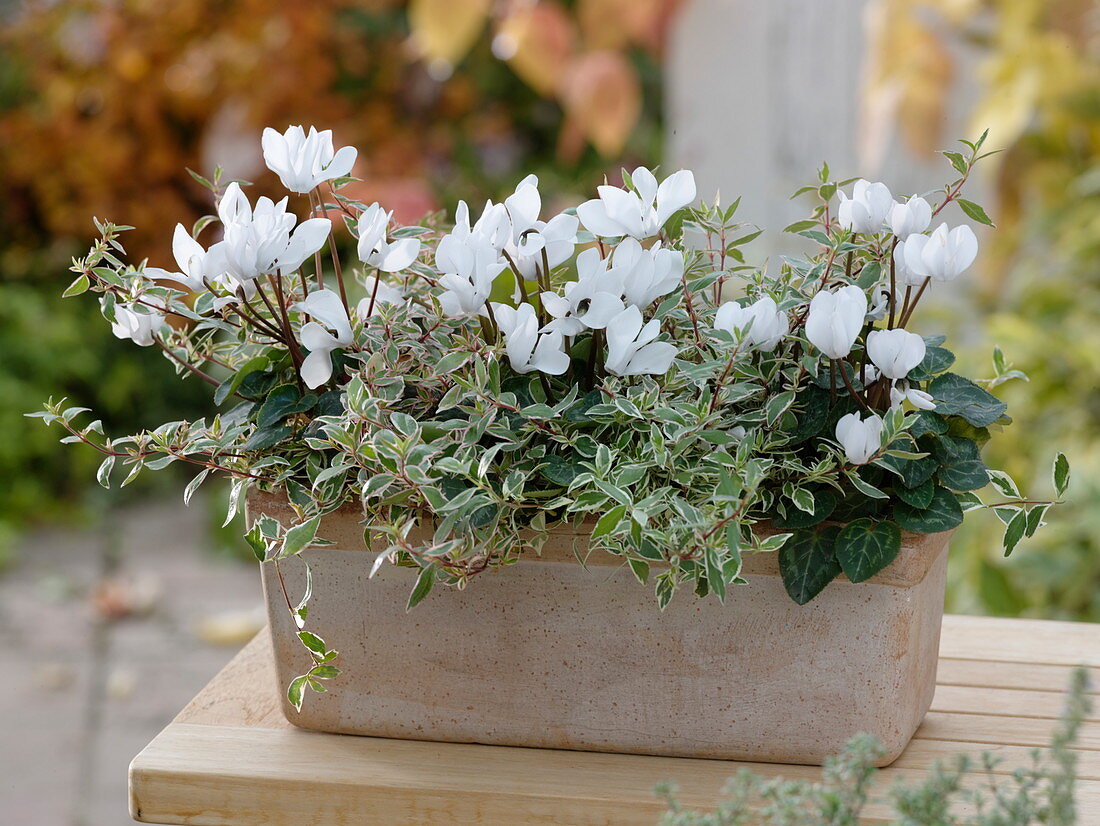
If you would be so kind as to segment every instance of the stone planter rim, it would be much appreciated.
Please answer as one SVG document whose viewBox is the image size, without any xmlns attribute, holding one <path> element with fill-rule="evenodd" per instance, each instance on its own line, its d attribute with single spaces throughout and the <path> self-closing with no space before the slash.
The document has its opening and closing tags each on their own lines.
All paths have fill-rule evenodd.
<svg viewBox="0 0 1100 826">
<path fill-rule="evenodd" d="M 902 530 L 902 547 L 897 557 L 882 571 L 858 584 L 869 584 L 908 587 L 918 584 L 923 580 L 954 532 L 953 530 L 931 534 L 918 534 Z M 624 565 L 626 559 L 607 552 L 588 548 L 585 541 L 595 524 L 594 519 L 578 523 L 569 523 L 554 527 L 540 554 L 524 553 L 521 558 L 526 562 L 584 564 L 590 567 L 597 566 L 612 567 Z M 313 549 L 322 552 L 327 549 L 379 552 L 383 549 L 367 545 L 362 532 L 363 520 L 361 509 L 350 501 L 322 518 L 318 535 L 335 543 Z M 253 490 L 247 494 L 247 510 L 272 516 L 281 522 L 292 517 L 293 511 L 285 494 Z M 743 554 L 742 574 L 779 576 L 778 552 Z M 783 532 L 765 523 L 756 529 L 765 536 Z M 847 583 L 848 579 L 842 572 L 837 579 Z M 349 530 L 349 520 L 354 520 L 355 530 Z M 651 562 L 652 567 L 662 563 Z"/>
</svg>

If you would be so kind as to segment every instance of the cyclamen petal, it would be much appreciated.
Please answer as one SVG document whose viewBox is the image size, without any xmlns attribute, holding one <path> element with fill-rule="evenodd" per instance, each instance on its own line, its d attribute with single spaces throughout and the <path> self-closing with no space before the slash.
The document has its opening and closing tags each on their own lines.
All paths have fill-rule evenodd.
<svg viewBox="0 0 1100 826">
<path fill-rule="evenodd" d="M 806 335 L 810 342 L 829 358 L 838 359 L 848 355 L 862 328 L 867 309 L 867 296 L 859 287 L 848 285 L 834 292 L 822 290 L 815 294 L 811 301 L 805 328 Z"/>
<path fill-rule="evenodd" d="M 924 360 L 926 349 L 926 344 L 920 335 L 899 328 L 888 330 L 874 330 L 867 336 L 867 355 L 884 376 L 893 380 L 903 379 Z"/>
<path fill-rule="evenodd" d="M 883 230 L 885 223 L 894 204 L 894 200 L 888 188 L 882 183 L 872 183 L 861 178 L 854 185 L 851 199 L 843 191 L 839 192 L 840 205 L 838 209 L 838 222 L 842 228 L 859 233 L 874 234 Z"/>
<path fill-rule="evenodd" d="M 348 346 L 352 341 L 353 336 L 349 319 L 339 295 L 330 289 L 321 289 L 312 291 L 303 301 L 294 304 L 293 308 L 310 315 L 316 321 L 302 326 L 304 337 L 306 327 L 317 322 L 336 332 L 335 341 L 342 346 Z M 308 345 L 303 338 L 303 344 Z"/>
<path fill-rule="evenodd" d="M 378 268 L 384 272 L 395 273 L 407 268 L 415 261 L 420 251 L 421 243 L 418 239 L 408 238 L 403 238 L 386 245 L 377 264 Z"/>
<path fill-rule="evenodd" d="M 891 230 L 896 237 L 903 240 L 915 233 L 923 233 L 931 223 L 932 215 L 932 209 L 928 202 L 922 197 L 914 195 L 904 204 L 894 204 L 889 213 L 888 222 Z"/>
<path fill-rule="evenodd" d="M 657 191 L 656 198 L 656 219 L 659 227 L 664 225 L 675 212 L 693 202 L 697 194 L 696 185 L 693 174 L 690 170 L 680 170 L 662 181 Z"/>
<path fill-rule="evenodd" d="M 600 199 L 592 199 L 577 206 L 577 215 L 580 222 L 587 230 L 595 235 L 603 237 L 617 237 L 625 234 L 623 227 L 609 217 L 604 201 Z"/>
<path fill-rule="evenodd" d="M 340 346 L 340 341 L 319 324 L 313 321 L 304 324 L 300 332 L 300 339 L 303 345 L 309 351 L 300 368 L 300 374 L 308 389 L 315 389 L 328 382 L 332 374 L 331 353 Z"/>
<path fill-rule="evenodd" d="M 836 439 L 841 445 L 849 462 L 856 465 L 866 464 L 878 452 L 882 445 L 883 420 L 876 414 L 869 414 L 864 420 L 857 411 L 841 417 L 837 424 L 835 430 Z"/>
<path fill-rule="evenodd" d="M 288 244 L 275 260 L 281 274 L 289 274 L 295 272 L 301 267 L 305 260 L 312 256 L 323 247 L 331 230 L 331 221 L 326 218 L 306 219 L 299 225 L 290 236 Z"/>
<path fill-rule="evenodd" d="M 660 323 L 655 319 L 643 325 L 642 315 L 636 306 L 631 305 L 609 322 L 605 332 L 608 350 L 605 366 L 609 372 L 622 376 L 646 374 L 660 375 L 668 371 L 678 349 L 671 343 L 653 341 L 660 333 Z"/>
<path fill-rule="evenodd" d="M 695 182 L 691 171 L 681 170 L 657 185 L 656 179 L 648 169 L 639 166 L 631 175 L 635 192 L 606 185 L 597 188 L 599 197 L 581 204 L 576 213 L 585 229 L 600 237 L 615 238 L 627 236 L 640 240 L 657 235 L 672 214 L 695 199 Z"/>
<path fill-rule="evenodd" d="M 512 369 L 522 374 L 538 371 L 552 375 L 559 375 L 568 369 L 569 359 L 563 348 L 564 339 L 560 332 L 540 332 L 534 307 L 526 302 L 515 308 L 494 302 L 493 307 L 495 317 L 505 341 L 505 347 Z"/>
<path fill-rule="evenodd" d="M 165 323 L 165 315 L 143 305 L 139 311 L 137 304 L 124 305 L 116 304 L 114 308 L 115 321 L 111 323 L 112 332 L 118 339 L 129 339 L 140 346 L 150 346 L 154 343 L 155 335 Z M 159 304 L 160 300 L 153 295 L 143 299 L 149 304 Z"/>
<path fill-rule="evenodd" d="M 285 187 L 290 191 L 303 194 L 311 191 L 324 182 L 347 176 L 351 171 L 357 156 L 356 149 L 347 145 L 334 153 L 331 130 L 318 131 L 312 126 L 307 135 L 301 125 L 291 126 L 283 133 L 269 127 L 264 129 L 261 140 L 261 144 L 265 163 L 270 170 L 277 174 Z"/>
</svg>

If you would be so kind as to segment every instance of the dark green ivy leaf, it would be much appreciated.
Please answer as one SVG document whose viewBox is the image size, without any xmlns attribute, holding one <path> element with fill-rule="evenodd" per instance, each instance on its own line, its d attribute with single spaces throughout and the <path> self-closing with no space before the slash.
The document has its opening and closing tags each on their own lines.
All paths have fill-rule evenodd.
<svg viewBox="0 0 1100 826">
<path fill-rule="evenodd" d="M 840 528 L 832 524 L 822 527 L 798 530 L 787 541 L 779 552 L 779 566 L 784 585 L 790 597 L 800 605 L 808 603 L 842 571 L 834 552 L 835 541 Z"/>
<path fill-rule="evenodd" d="M 883 465 L 895 472 L 900 478 L 901 484 L 907 488 L 915 488 L 923 484 L 933 476 L 939 467 L 939 462 L 931 455 L 925 456 L 919 459 L 907 459 L 894 456 L 885 455 L 878 460 L 878 464 Z M 930 447 L 931 437 L 922 437 L 917 442 L 918 452 L 931 453 Z M 902 450 L 912 450 L 912 445 L 902 438 L 891 444 L 891 447 Z"/>
<path fill-rule="evenodd" d="M 283 384 L 271 391 L 259 409 L 257 416 L 257 424 L 262 428 L 276 424 L 292 414 L 310 410 L 317 403 L 317 396 L 312 393 L 307 393 L 303 396 L 294 384 Z"/>
<path fill-rule="evenodd" d="M 959 415 L 975 427 L 985 427 L 998 420 L 1005 412 L 1007 405 L 968 379 L 953 373 L 944 373 L 931 382 L 928 391 L 936 401 L 936 412 L 946 416 Z"/>
<path fill-rule="evenodd" d="M 836 537 L 835 552 L 837 560 L 846 575 L 852 583 L 866 581 L 891 563 L 901 549 L 901 534 L 899 526 L 892 522 L 877 522 L 870 519 L 859 519 L 844 526 Z"/>
<path fill-rule="evenodd" d="M 895 504 L 894 517 L 902 529 L 916 533 L 927 534 L 950 530 L 962 523 L 963 513 L 960 505 L 954 494 L 945 488 L 936 486 L 932 500 L 928 507 L 923 509 L 915 508 L 903 502 Z"/>
<path fill-rule="evenodd" d="M 935 483 L 930 477 L 922 484 L 912 488 L 907 488 L 903 485 L 899 485 L 894 488 L 895 495 L 905 503 L 917 509 L 927 509 L 932 501 L 935 490 Z"/>
<path fill-rule="evenodd" d="M 258 451 L 267 449 L 290 437 L 294 429 L 285 425 L 275 427 L 257 428 L 243 446 L 243 450 L 250 451 Z"/>
<path fill-rule="evenodd" d="M 949 428 L 948 422 L 941 416 L 934 412 L 926 410 L 920 410 L 916 412 L 916 421 L 910 428 L 908 432 L 915 439 L 927 433 L 931 433 L 935 435 L 941 435 L 947 433 Z"/>
<path fill-rule="evenodd" d="M 584 469 L 580 464 L 569 461 L 557 455 L 551 455 L 546 457 L 545 463 L 540 470 L 541 474 L 552 483 L 567 487 Z"/>
<path fill-rule="evenodd" d="M 215 404 L 220 406 L 227 398 L 238 390 L 246 378 L 253 374 L 266 369 L 270 363 L 267 356 L 256 356 L 247 362 L 215 389 L 214 398 Z"/>
<path fill-rule="evenodd" d="M 989 476 L 985 465 L 980 456 L 980 449 L 977 443 L 967 438 L 951 436 L 943 436 L 935 440 L 932 451 L 941 466 L 936 476 L 943 486 L 956 491 L 978 490 L 989 484 Z"/>
<path fill-rule="evenodd" d="M 788 444 L 799 444 L 821 433 L 829 419 L 829 392 L 811 384 L 800 392 L 796 401 L 798 406 L 795 425 L 788 435 Z"/>
<path fill-rule="evenodd" d="M 950 368 L 956 360 L 955 354 L 943 347 L 935 346 L 928 346 L 923 361 L 907 375 L 909 379 L 917 381 L 926 381 Z"/>
</svg>

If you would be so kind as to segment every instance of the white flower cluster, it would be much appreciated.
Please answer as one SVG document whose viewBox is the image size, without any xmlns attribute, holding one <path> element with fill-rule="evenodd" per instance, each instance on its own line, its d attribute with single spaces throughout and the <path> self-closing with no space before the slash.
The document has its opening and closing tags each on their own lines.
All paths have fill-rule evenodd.
<svg viewBox="0 0 1100 826">
<path fill-rule="evenodd" d="M 851 198 L 841 191 L 838 221 L 841 227 L 857 233 L 872 234 L 888 231 L 897 238 L 893 259 L 902 284 L 917 286 L 926 280 L 947 281 L 955 279 L 974 262 L 977 252 L 977 240 L 971 228 L 964 225 L 951 229 L 943 222 L 929 235 L 925 234 L 932 222 L 933 212 L 927 200 L 915 194 L 904 203 L 895 201 L 888 187 L 880 182 L 874 183 L 861 179 L 854 184 Z"/>
<path fill-rule="evenodd" d="M 434 258 L 438 305 L 445 317 L 478 319 L 500 342 L 513 371 L 557 376 L 568 372 L 574 339 L 587 333 L 607 372 L 619 376 L 667 373 L 678 351 L 676 344 L 660 340 L 660 320 L 646 317 L 657 301 L 679 289 L 685 278 L 685 254 L 658 237 L 672 215 L 696 199 L 693 173 L 681 170 L 660 181 L 642 166 L 628 175 L 625 187 L 599 186 L 597 198 L 544 220 L 538 179 L 531 174 L 501 203 L 487 202 L 475 222 L 465 201 L 458 204 L 455 226 L 436 245 Z M 283 200 L 260 197 L 253 206 L 237 182 L 228 186 L 216 206 L 223 237 L 207 249 L 177 224 L 172 245 L 177 271 L 146 267 L 145 275 L 213 295 L 210 305 L 217 311 L 233 306 L 292 348 L 304 384 L 313 390 L 329 382 L 333 371 L 332 354 L 355 344 L 353 319 L 341 281 L 339 293 L 324 287 L 319 265 L 315 290 L 301 277 L 301 300 L 282 306 L 282 317 L 266 322 L 249 303 L 258 294 L 271 309 L 263 284 L 270 283 L 282 303 L 281 278 L 293 275 L 332 238 L 321 185 L 349 175 L 357 157 L 353 147 L 334 148 L 331 132 L 292 126 L 282 134 L 267 128 L 261 138 L 265 162 L 291 192 L 309 195 L 311 218 L 300 221 Z M 931 396 L 908 384 L 907 376 L 926 358 L 925 339 L 895 323 L 895 281 L 924 289 L 930 281 L 953 280 L 974 262 L 978 244 L 970 227 L 942 225 L 928 233 L 935 212 L 922 196 L 896 201 L 885 184 L 858 180 L 851 195 L 841 192 L 837 219 L 841 228 L 857 234 L 894 235 L 893 278 L 873 290 L 874 307 L 863 288 L 849 283 L 830 290 L 827 276 L 797 320 L 790 315 L 806 305 L 770 295 L 721 303 L 714 316 L 714 328 L 733 335 L 736 346 L 770 354 L 795 332 L 839 368 L 844 380 L 878 385 L 881 410 L 888 387 L 890 405 L 933 409 Z M 361 209 L 353 224 L 359 260 L 367 267 L 367 295 L 354 308 L 360 323 L 377 314 L 381 306 L 405 303 L 401 289 L 380 279 L 415 266 L 422 242 L 406 233 L 391 233 L 392 214 L 376 203 Z M 154 295 L 114 305 L 114 334 L 147 346 L 158 342 L 166 304 Z M 834 434 L 851 462 L 862 465 L 881 449 L 882 419 L 873 412 L 862 418 L 856 412 L 841 419 Z M 515 281 L 510 302 L 493 300 L 495 285 L 506 270 Z M 866 357 L 854 377 L 845 361 L 862 337 Z M 559 268 L 575 256 L 574 277 L 561 284 Z M 874 328 L 890 307 L 887 329 Z M 289 310 L 298 314 L 293 335 Z M 576 254 L 580 242 L 592 244 Z"/>
<path fill-rule="evenodd" d="M 468 205 L 460 201 L 454 230 L 439 241 L 435 260 L 444 292 L 439 296 L 444 313 L 452 317 L 492 316 L 502 333 L 511 366 L 520 374 L 535 371 L 558 376 L 568 369 L 567 347 L 573 338 L 586 331 L 603 331 L 607 347 L 606 370 L 617 375 L 662 374 L 668 370 L 677 350 L 673 344 L 655 341 L 660 329 L 656 321 L 645 322 L 641 313 L 680 285 L 684 270 L 683 252 L 663 248 L 659 240 L 647 249 L 639 242 L 658 234 L 671 215 L 694 200 L 697 192 L 691 172 L 679 171 L 659 184 L 649 169 L 637 168 L 630 177 L 636 192 L 604 185 L 598 189 L 600 197 L 578 207 L 576 216 L 563 213 L 544 221 L 540 219 L 542 204 L 536 176 L 527 176 L 501 205 L 488 202 L 476 222 L 471 223 Z M 574 255 L 581 225 L 595 236 L 619 240 L 613 244 L 585 250 L 577 257 L 577 279 L 564 284 L 559 293 L 545 288 L 537 293 L 548 319 L 540 326 L 535 306 L 525 299 L 516 307 L 489 300 L 496 277 L 510 267 L 516 279 L 515 300 L 548 285 L 548 273 Z M 537 283 L 541 271 L 545 283 Z"/>
<path fill-rule="evenodd" d="M 218 203 L 217 214 L 223 233 L 222 239 L 206 249 L 180 224 L 174 229 L 173 252 L 178 271 L 146 267 L 143 273 L 155 280 L 178 283 L 195 293 L 214 292 L 214 309 L 253 297 L 260 276 L 279 277 L 296 273 L 309 258 L 322 249 L 333 227 L 327 216 L 299 220 L 287 210 L 288 197 L 276 203 L 262 196 L 253 207 L 237 182 L 229 184 Z M 302 194 L 313 192 L 322 183 L 349 175 L 357 154 L 351 146 L 334 151 L 331 132 L 292 126 L 283 134 L 265 128 L 261 143 L 266 164 L 290 191 Z M 332 377 L 331 353 L 352 343 L 351 320 L 340 296 L 328 289 L 316 289 L 293 307 L 311 318 L 299 328 L 299 343 L 309 351 L 301 367 L 302 380 L 311 388 L 319 387 Z M 420 240 L 408 238 L 393 240 L 387 236 L 392 216 L 376 203 L 364 210 L 357 221 L 358 253 L 363 263 L 381 272 L 396 273 L 410 266 L 420 252 Z M 164 324 L 163 303 L 151 299 L 115 307 L 114 334 L 147 347 Z M 369 278 L 370 296 L 357 306 L 357 315 L 373 314 L 379 305 L 403 301 L 400 291 Z"/>
<path fill-rule="evenodd" d="M 952 281 L 969 268 L 977 256 L 977 239 L 969 226 L 962 225 L 950 230 L 943 222 L 930 234 L 926 234 L 934 214 L 929 202 L 916 194 L 903 203 L 895 200 L 886 184 L 859 179 L 854 185 L 851 197 L 841 191 L 838 221 L 841 227 L 855 233 L 874 234 L 888 231 L 896 237 L 893 255 L 896 277 L 907 286 L 924 286 L 930 281 Z M 887 301 L 895 300 L 887 284 L 875 289 L 875 294 L 886 299 L 869 309 L 865 292 L 850 284 L 833 292 L 822 290 L 812 298 L 806 323 L 806 337 L 830 360 L 848 356 L 866 322 L 882 319 Z M 919 409 L 935 409 L 931 395 L 907 385 L 906 376 L 923 361 L 927 350 L 923 337 L 900 328 L 869 331 L 866 340 L 866 352 L 874 367 L 860 378 L 869 382 L 884 377 L 890 380 L 890 404 L 896 407 L 907 401 Z M 835 434 L 851 463 L 864 464 L 879 452 L 883 421 L 876 413 L 863 418 L 856 412 L 840 419 Z"/>
</svg>

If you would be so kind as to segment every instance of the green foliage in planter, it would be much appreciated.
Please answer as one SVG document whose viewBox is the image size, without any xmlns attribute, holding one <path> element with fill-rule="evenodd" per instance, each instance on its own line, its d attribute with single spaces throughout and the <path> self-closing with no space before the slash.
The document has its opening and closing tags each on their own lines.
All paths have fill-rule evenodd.
<svg viewBox="0 0 1100 826">
<path fill-rule="evenodd" d="M 883 184 L 856 181 L 849 196 L 823 167 L 816 183 L 799 191 L 813 202 L 810 218 L 787 229 L 814 244 L 814 252 L 767 267 L 746 263 L 741 248 L 759 232 L 736 222 L 737 204 L 698 206 L 692 173 L 679 171 L 660 181 L 644 167 L 623 173 L 625 188 L 599 187 L 599 197 L 543 221 L 537 178 L 525 178 L 503 204 L 488 204 L 475 222 L 463 202 L 454 226 L 393 226 L 390 213 L 340 194 L 356 150 L 332 147 L 329 133 L 264 131 L 266 161 L 310 212 L 300 223 L 284 201 L 249 200 L 239 184 L 202 181 L 218 196 L 217 216 L 174 230 L 175 271 L 123 263 L 120 228 L 102 224 L 102 240 L 75 267 L 68 295 L 94 291 L 116 333 L 162 351 L 178 370 L 210 384 L 221 413 L 209 420 L 173 421 L 132 436 L 108 439 L 83 408 L 52 402 L 40 416 L 102 452 L 101 483 L 184 462 L 198 466 L 185 500 L 214 472 L 231 477 L 230 519 L 250 486 L 285 492 L 296 513 L 290 525 L 266 516 L 250 525 L 247 540 L 259 561 L 274 564 L 324 540 L 319 517 L 351 501 L 363 509 L 365 538 L 385 549 L 376 560 L 420 569 L 410 609 L 436 585 L 464 587 L 479 573 L 539 550 L 554 526 L 591 521 L 591 547 L 621 556 L 663 608 L 684 584 L 700 597 L 734 598 L 744 554 L 777 552 L 786 590 L 797 603 L 809 602 L 843 571 L 859 582 L 873 577 L 899 554 L 902 530 L 928 534 L 955 529 L 968 509 L 991 507 L 1005 525 L 1005 552 L 1041 527 L 1051 503 L 1025 499 L 1009 476 L 985 467 L 980 447 L 1011 420 L 990 389 L 1016 375 L 1006 369 L 981 384 L 956 373 L 943 336 L 924 337 L 905 329 L 930 285 L 959 276 L 978 254 L 969 226 L 929 228 L 935 215 L 954 206 L 981 152 L 982 139 L 948 155 L 953 170 L 934 207 L 921 197 L 897 204 Z M 293 703 L 334 674 L 334 653 L 307 629 L 308 598 L 291 607 L 316 665 L 293 685 Z M 357 241 L 358 271 L 339 261 L 336 214 Z M 222 237 L 205 247 L 195 238 L 220 222 Z M 1068 465 L 1059 457 L 1057 495 L 1068 481 Z M 187 322 L 169 327 L 166 312 Z M 977 493 L 992 483 L 992 502 Z M 781 533 L 757 530 L 771 521 Z"/>
<path fill-rule="evenodd" d="M 963 754 L 936 764 L 926 779 L 915 783 L 899 782 L 887 793 L 897 826 L 1029 826 L 1040 823 L 1049 826 L 1072 826 L 1077 823 L 1075 796 L 1077 754 L 1073 749 L 1082 724 L 1091 709 L 1085 668 L 1074 671 L 1067 708 L 1046 752 L 1034 750 L 1031 763 L 1008 774 L 996 771 L 1001 760 L 988 752 L 975 759 Z M 713 812 L 686 811 L 677 799 L 675 787 L 665 784 L 656 791 L 670 808 L 659 822 L 663 826 L 859 826 L 877 770 L 873 764 L 882 754 L 882 747 L 872 736 L 856 735 L 842 753 L 826 762 L 820 783 L 761 778 L 745 768 L 727 783 L 723 800 Z"/>
</svg>

